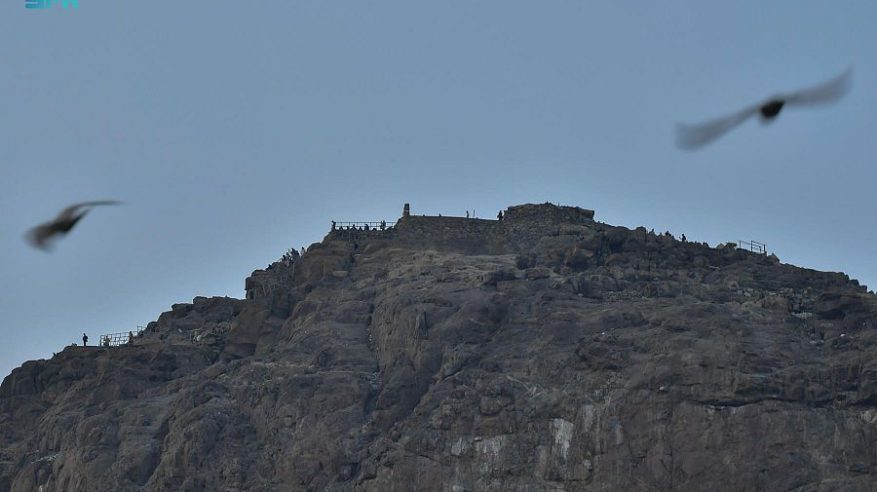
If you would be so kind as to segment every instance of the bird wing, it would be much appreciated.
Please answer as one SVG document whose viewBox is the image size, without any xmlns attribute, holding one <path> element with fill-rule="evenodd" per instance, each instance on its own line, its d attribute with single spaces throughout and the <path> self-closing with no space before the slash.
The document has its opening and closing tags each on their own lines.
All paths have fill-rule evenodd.
<svg viewBox="0 0 877 492">
<path fill-rule="evenodd" d="M 851 81 L 852 68 L 849 68 L 839 75 L 829 80 L 818 85 L 803 89 L 787 95 L 781 96 L 788 104 L 822 104 L 832 102 L 842 97 L 849 90 Z"/>
<path fill-rule="evenodd" d="M 730 115 L 719 118 L 699 124 L 692 125 L 677 123 L 676 128 L 676 145 L 682 149 L 691 150 L 701 147 L 714 140 L 736 127 L 754 115 L 758 113 L 760 105 L 755 105 Z"/>
<path fill-rule="evenodd" d="M 77 203 L 69 206 L 62 210 L 57 216 L 56 220 L 68 220 L 72 218 L 80 208 L 102 205 L 114 205 L 121 204 L 121 202 L 114 200 L 100 200 L 98 201 L 90 201 Z"/>
</svg>

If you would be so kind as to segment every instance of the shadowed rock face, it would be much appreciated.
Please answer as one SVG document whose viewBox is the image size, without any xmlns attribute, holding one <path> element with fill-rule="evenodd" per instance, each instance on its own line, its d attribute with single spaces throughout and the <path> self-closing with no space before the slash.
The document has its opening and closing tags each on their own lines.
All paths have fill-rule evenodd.
<svg viewBox="0 0 877 492">
<path fill-rule="evenodd" d="M 844 275 L 802 269 L 730 247 L 714 248 L 593 222 L 593 212 L 547 205 L 510 208 L 503 222 L 405 216 L 391 232 L 342 239 L 332 234 L 294 262 L 279 262 L 247 279 L 247 300 L 198 298 L 161 315 L 133 345 L 114 349 L 70 347 L 50 360 L 28 362 L 5 379 L 0 390 L 0 491 L 139 491 L 336 490 L 340 491 L 771 490 L 872 490 L 877 471 L 877 299 Z"/>
</svg>

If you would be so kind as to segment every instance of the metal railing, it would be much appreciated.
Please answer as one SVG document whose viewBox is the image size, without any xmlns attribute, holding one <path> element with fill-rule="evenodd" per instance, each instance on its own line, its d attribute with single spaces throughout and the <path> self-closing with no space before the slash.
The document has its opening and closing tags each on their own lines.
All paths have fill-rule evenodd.
<svg viewBox="0 0 877 492">
<path fill-rule="evenodd" d="M 737 241 L 737 248 L 749 251 L 754 253 L 766 255 L 767 253 L 766 244 L 753 240 L 748 241 Z"/>
<path fill-rule="evenodd" d="M 384 231 L 393 227 L 396 223 L 383 221 L 369 221 L 347 222 L 340 222 L 332 221 L 332 230 L 335 231 L 347 230 L 356 231 Z"/>
<path fill-rule="evenodd" d="M 395 231 L 393 222 L 379 221 L 341 222 L 332 221 L 332 228 L 331 232 L 336 238 L 351 241 L 366 238 L 372 238 L 385 235 L 390 236 Z"/>
<path fill-rule="evenodd" d="M 136 330 L 125 332 L 113 333 L 100 335 L 99 342 L 99 347 L 116 347 L 127 344 L 135 338 L 141 336 L 144 330 L 144 326 L 138 326 Z"/>
</svg>

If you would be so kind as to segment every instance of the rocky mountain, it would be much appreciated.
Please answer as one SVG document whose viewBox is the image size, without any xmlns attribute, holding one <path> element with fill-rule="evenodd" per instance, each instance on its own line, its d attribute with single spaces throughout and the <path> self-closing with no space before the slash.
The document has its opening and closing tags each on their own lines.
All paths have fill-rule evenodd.
<svg viewBox="0 0 877 492">
<path fill-rule="evenodd" d="M 246 299 L 196 297 L 192 303 L 175 305 L 131 343 L 109 348 L 69 347 L 51 359 L 27 362 L 0 385 L 0 491 L 504 491 L 708 490 L 713 491 L 874 491 L 877 473 L 877 297 L 844 275 L 803 269 L 729 245 L 715 247 L 596 222 L 593 211 L 547 204 L 508 207 L 503 221 L 404 215 L 394 226 L 334 230 L 300 256 L 293 253 L 246 279 Z"/>
</svg>

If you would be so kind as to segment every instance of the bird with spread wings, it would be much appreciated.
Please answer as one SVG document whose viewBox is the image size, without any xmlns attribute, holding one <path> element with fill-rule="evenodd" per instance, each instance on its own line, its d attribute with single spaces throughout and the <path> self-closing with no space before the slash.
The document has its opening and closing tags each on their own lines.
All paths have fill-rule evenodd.
<svg viewBox="0 0 877 492">
<path fill-rule="evenodd" d="M 830 103 L 840 99 L 849 89 L 852 71 L 851 67 L 841 74 L 821 84 L 791 93 L 777 95 L 733 114 L 695 125 L 677 124 L 676 129 L 676 142 L 678 147 L 689 150 L 701 147 L 711 142 L 756 115 L 760 115 L 761 121 L 765 123 L 774 120 L 784 106 L 795 106 L 816 105 Z"/>
<path fill-rule="evenodd" d="M 60 236 L 66 235 L 91 209 L 93 206 L 106 205 L 114 205 L 122 203 L 114 200 L 103 200 L 101 201 L 91 201 L 74 204 L 64 209 L 52 220 L 36 226 L 32 228 L 26 233 L 25 238 L 32 246 L 47 251 L 51 249 L 52 242 Z"/>
</svg>

